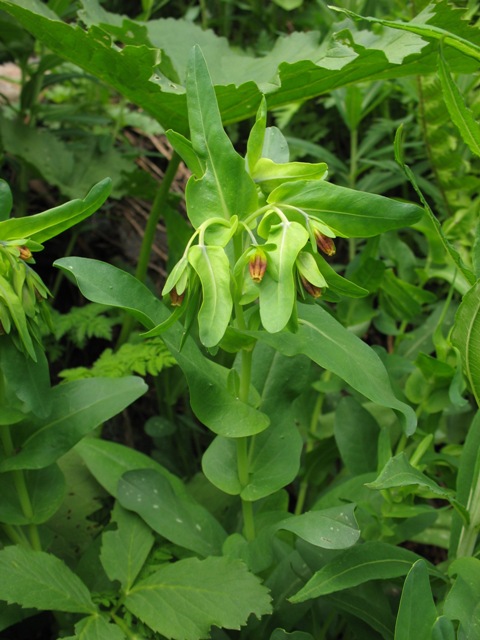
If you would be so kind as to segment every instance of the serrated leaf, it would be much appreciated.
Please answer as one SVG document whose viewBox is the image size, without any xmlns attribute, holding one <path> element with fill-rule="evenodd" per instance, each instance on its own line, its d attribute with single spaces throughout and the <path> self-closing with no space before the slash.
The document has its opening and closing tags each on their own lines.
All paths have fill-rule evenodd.
<svg viewBox="0 0 480 640">
<path fill-rule="evenodd" d="M 118 498 L 121 505 L 130 510 L 134 511 L 141 516 L 150 527 L 172 542 L 204 556 L 219 554 L 223 543 L 226 537 L 226 533 L 216 519 L 202 506 L 193 500 L 174 492 L 167 479 L 152 468 L 127 472 L 122 476 L 118 486 Z"/>
<path fill-rule="evenodd" d="M 96 613 L 97 609 L 91 599 L 89 591 L 80 579 L 59 559 L 51 554 L 22 547 L 10 546 L 0 550 L 0 573 L 2 577 L 0 584 L 0 599 L 20 604 L 24 607 L 31 607 L 42 610 L 52 610 L 76 613 Z"/>
<path fill-rule="evenodd" d="M 342 552 L 318 571 L 314 575 L 300 591 L 290 598 L 291 602 L 297 603 L 359 585 L 370 580 L 380 579 L 385 580 L 407 574 L 414 562 L 420 559 L 417 555 L 405 549 L 381 542 L 375 541 L 362 544 L 353 547 Z"/>
<path fill-rule="evenodd" d="M 464 297 L 455 317 L 455 321 L 451 337 L 452 344 L 459 350 L 461 356 L 463 368 L 477 402 L 480 407 L 480 281 L 479 280 L 467 293 Z"/>
<path fill-rule="evenodd" d="M 261 585 L 257 577 L 247 571 L 246 567 L 242 562 L 224 557 L 210 557 L 204 560 L 192 559 L 182 560 L 165 566 L 146 579 L 136 584 L 125 599 L 125 607 L 155 631 L 175 640 L 197 640 L 208 637 L 210 627 L 214 625 L 221 628 L 238 629 L 247 622 L 248 617 L 252 614 L 258 617 L 271 612 L 270 600 L 267 589 Z"/>
<path fill-rule="evenodd" d="M 418 221 L 423 213 L 422 209 L 416 205 L 398 201 L 378 195 L 354 190 L 319 180 L 317 181 L 302 181 L 284 184 L 272 191 L 267 200 L 278 205 L 287 204 L 298 208 L 329 226 L 338 235 L 349 237 L 369 237 L 381 234 L 392 229 L 408 226 Z"/>
<path fill-rule="evenodd" d="M 114 623 L 108 622 L 106 618 L 100 615 L 93 615 L 79 621 L 75 626 L 75 640 L 125 640 L 125 633 Z"/>
<path fill-rule="evenodd" d="M 113 517 L 117 525 L 117 531 L 105 531 L 102 536 L 102 545 L 100 557 L 102 565 L 110 580 L 119 580 L 124 590 L 129 590 L 144 564 L 154 543 L 154 538 L 148 525 L 139 517 L 135 514 L 125 510 L 116 505 Z"/>
</svg>

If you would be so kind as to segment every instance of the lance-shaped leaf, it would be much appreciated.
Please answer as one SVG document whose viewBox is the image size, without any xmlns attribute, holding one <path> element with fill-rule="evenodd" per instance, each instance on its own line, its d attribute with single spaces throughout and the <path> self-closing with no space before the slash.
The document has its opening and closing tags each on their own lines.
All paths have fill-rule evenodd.
<svg viewBox="0 0 480 640">
<path fill-rule="evenodd" d="M 418 640 L 432 640 L 432 628 L 437 617 L 437 611 L 434 602 L 425 561 L 419 559 L 411 568 L 405 580 L 395 627 L 395 640 L 409 640 L 414 637 Z"/>
<path fill-rule="evenodd" d="M 190 558 L 166 565 L 144 580 L 136 584 L 128 594 L 124 603 L 126 608 L 156 632 L 175 640 L 197 640 L 208 637 L 211 625 L 230 629 L 238 629 L 247 622 L 248 617 L 252 614 L 258 617 L 271 612 L 270 600 L 267 589 L 261 585 L 259 579 L 247 570 L 246 566 L 240 561 L 224 557 L 210 557 L 204 560 Z"/>
<path fill-rule="evenodd" d="M 244 159 L 235 151 L 231 142 L 223 128 L 215 93 L 205 60 L 198 46 L 195 46 L 190 57 L 187 75 L 187 98 L 189 122 L 193 149 L 205 167 L 205 173 L 199 178 L 192 176 L 187 185 L 186 193 L 187 211 L 192 224 L 196 227 L 213 216 L 223 217 L 228 220 L 236 214 L 240 220 L 258 207 L 258 199 L 255 185 L 245 169 Z"/>
<path fill-rule="evenodd" d="M 266 242 L 276 244 L 276 249 L 268 253 L 267 271 L 260 285 L 260 314 L 263 326 L 268 332 L 273 333 L 280 331 L 286 326 L 292 313 L 296 295 L 294 272 L 294 265 L 300 251 L 309 239 L 308 231 L 298 223 L 286 221 L 272 227 Z"/>
<path fill-rule="evenodd" d="M 111 180 L 106 178 L 92 188 L 83 200 L 76 199 L 42 213 L 22 218 L 12 218 L 0 222 L 0 237 L 4 240 L 13 240 L 17 238 L 28 238 L 40 243 L 44 242 L 78 223 L 98 210 L 107 198 L 111 190 Z"/>
<path fill-rule="evenodd" d="M 8 184 L 5 180 L 1 179 L 0 182 L 0 222 L 8 219 L 13 205 L 13 200 L 11 190 Z"/>
<path fill-rule="evenodd" d="M 163 335 L 163 339 L 185 374 L 189 386 L 191 406 L 198 419 L 216 433 L 230 437 L 241 437 L 261 432 L 269 423 L 268 417 L 231 394 L 227 387 L 228 369 L 203 356 L 192 338 L 187 337 L 181 351 L 178 350 L 182 339 L 182 327 L 177 324 L 168 328 Z M 99 261 L 82 258 L 63 258 L 54 263 L 74 276 L 81 291 L 87 299 L 127 310 L 150 330 L 170 317 L 165 305 L 152 294 L 147 287 L 133 276 L 115 267 Z"/>
<path fill-rule="evenodd" d="M 12 603 L 17 603 L 25 607 L 32 607 L 42 610 L 52 610 L 76 613 L 95 613 L 97 608 L 92 601 L 88 589 L 80 579 L 58 558 L 50 554 L 19 546 L 10 546 L 0 550 L 0 599 Z"/>
<path fill-rule="evenodd" d="M 106 420 L 114 416 L 146 392 L 147 386 L 141 378 L 131 376 L 119 379 L 105 378 L 94 378 L 75 381 L 57 386 L 51 392 L 52 410 L 48 417 L 42 420 L 35 421 L 34 426 L 17 427 L 15 434 L 16 451 L 12 456 L 4 458 L 0 464 L 0 471 L 20 469 L 39 469 L 48 466 L 73 447 L 79 440 Z"/>
<path fill-rule="evenodd" d="M 470 385 L 478 406 L 480 406 L 480 281 L 478 281 L 465 295 L 456 315 L 451 339 L 453 344 L 460 352 L 463 368 Z"/>
<path fill-rule="evenodd" d="M 294 516 L 282 521 L 276 525 L 276 529 L 289 531 L 313 545 L 328 549 L 344 549 L 352 546 L 358 541 L 360 534 L 354 515 L 355 505 L 349 504 L 344 506 L 307 512 L 298 516 Z"/>
<path fill-rule="evenodd" d="M 298 208 L 328 225 L 338 235 L 346 237 L 371 237 L 390 230 L 411 225 L 419 220 L 424 211 L 416 205 L 398 201 L 378 195 L 357 191 L 319 180 L 317 181 L 302 181 L 285 184 L 274 190 L 268 197 L 268 203 L 287 204 Z"/>
<path fill-rule="evenodd" d="M 474 154 L 480 157 L 480 127 L 470 109 L 468 109 L 462 96 L 451 76 L 449 69 L 442 52 L 439 57 L 439 76 L 441 83 L 444 100 L 452 120 L 459 130 L 463 140 Z"/>
<path fill-rule="evenodd" d="M 230 267 L 228 259 L 223 248 L 218 246 L 196 245 L 189 250 L 188 259 L 200 278 L 202 289 L 202 302 L 198 316 L 200 339 L 205 346 L 212 347 L 218 344 L 223 336 L 230 320 L 233 304 L 230 289 Z"/>
<path fill-rule="evenodd" d="M 375 541 L 362 544 L 352 547 L 342 552 L 318 571 L 314 575 L 301 590 L 291 597 L 290 601 L 296 603 L 350 588 L 371 580 L 386 580 L 407 574 L 414 563 L 419 559 L 418 555 L 405 549 L 381 542 Z"/>
<path fill-rule="evenodd" d="M 399 412 L 405 432 L 410 435 L 415 431 L 416 421 L 415 413 L 411 407 L 397 398 L 393 392 L 386 369 L 377 354 L 365 343 L 335 320 L 331 315 L 320 306 L 299 304 L 299 326 L 296 333 L 284 332 L 280 334 L 271 334 L 264 332 L 253 334 L 260 340 L 269 344 L 284 354 L 289 356 L 302 353 L 324 368 L 339 376 L 355 389 L 374 402 Z"/>
</svg>

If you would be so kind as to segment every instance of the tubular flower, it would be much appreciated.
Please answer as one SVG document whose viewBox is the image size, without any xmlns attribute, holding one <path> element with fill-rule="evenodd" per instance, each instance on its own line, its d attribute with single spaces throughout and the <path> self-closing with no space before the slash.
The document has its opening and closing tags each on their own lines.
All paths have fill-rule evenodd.
<svg viewBox="0 0 480 640">
<path fill-rule="evenodd" d="M 319 287 L 313 284 L 303 276 L 302 275 L 300 276 L 302 284 L 306 292 L 314 298 L 318 298 L 322 296 L 323 290 Z"/>
<path fill-rule="evenodd" d="M 32 253 L 28 247 L 24 246 L 20 246 L 18 247 L 19 251 L 19 256 L 21 260 L 27 261 L 31 259 L 32 257 Z"/>
<path fill-rule="evenodd" d="M 314 233 L 316 242 L 318 249 L 328 256 L 333 256 L 336 252 L 336 248 L 334 242 L 332 238 L 325 235 L 316 229 Z"/>
<path fill-rule="evenodd" d="M 185 295 L 185 291 L 180 294 L 177 291 L 176 287 L 172 287 L 174 288 L 170 291 L 170 297 L 171 305 L 176 307 L 180 307 L 182 305 Z"/>
<path fill-rule="evenodd" d="M 265 273 L 267 265 L 267 261 L 265 252 L 258 247 L 250 258 L 249 263 L 249 272 L 251 277 L 254 282 L 259 283 L 261 282 Z"/>
</svg>

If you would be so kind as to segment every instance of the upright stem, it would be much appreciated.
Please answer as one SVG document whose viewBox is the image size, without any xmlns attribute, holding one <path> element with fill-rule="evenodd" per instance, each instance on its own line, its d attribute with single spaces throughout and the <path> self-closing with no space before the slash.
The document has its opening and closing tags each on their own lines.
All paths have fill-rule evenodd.
<svg viewBox="0 0 480 640">
<path fill-rule="evenodd" d="M 475 485 L 471 492 L 468 502 L 467 507 L 470 516 L 470 520 L 469 524 L 462 527 L 457 550 L 457 557 L 465 557 L 472 556 L 474 552 L 480 524 L 480 476 L 479 476 Z"/>
<path fill-rule="evenodd" d="M 170 188 L 177 171 L 180 161 L 180 157 L 174 152 L 169 162 L 162 182 L 159 187 L 152 205 L 145 229 L 135 275 L 142 283 L 144 281 L 147 273 L 150 256 L 155 237 L 156 228 L 162 212 L 165 208 Z M 117 348 L 127 340 L 133 326 L 133 317 L 128 315 L 124 320 L 117 343 Z"/>
<path fill-rule="evenodd" d="M 10 472 L 13 476 L 15 486 L 22 511 L 24 515 L 28 520 L 32 519 L 34 514 L 23 470 L 15 470 Z M 14 453 L 14 448 L 9 425 L 4 425 L 0 430 L 2 445 L 6 456 L 10 456 Z M 41 550 L 41 544 L 36 524 L 30 524 L 29 527 L 30 542 L 33 549 L 37 550 Z"/>
</svg>

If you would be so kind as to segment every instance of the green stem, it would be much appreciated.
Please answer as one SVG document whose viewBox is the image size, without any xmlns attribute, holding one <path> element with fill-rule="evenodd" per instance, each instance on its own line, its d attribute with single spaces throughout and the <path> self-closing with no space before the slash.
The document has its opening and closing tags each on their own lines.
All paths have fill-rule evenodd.
<svg viewBox="0 0 480 640">
<path fill-rule="evenodd" d="M 236 438 L 238 478 L 242 489 L 248 485 L 249 481 L 249 468 L 250 464 L 248 447 L 249 441 L 248 437 Z M 239 397 L 243 402 L 248 403 L 252 364 L 253 350 L 243 350 L 241 353 L 241 371 L 240 378 Z M 244 525 L 244 531 L 246 539 L 250 541 L 255 538 L 255 529 L 253 509 L 253 505 L 251 501 L 247 501 L 242 498 L 242 510 Z"/>
<path fill-rule="evenodd" d="M 180 161 L 178 154 L 174 153 L 168 164 L 163 180 L 159 187 L 152 205 L 145 229 L 135 274 L 136 278 L 142 282 L 145 280 L 148 268 L 152 247 L 154 242 L 157 224 L 166 205 L 170 188 L 177 171 Z M 117 343 L 117 348 L 123 344 L 128 338 L 133 326 L 134 320 L 132 316 L 127 315 L 123 323 Z"/>
<path fill-rule="evenodd" d="M 21 508 L 24 515 L 28 520 L 32 519 L 34 514 L 23 470 L 15 470 L 11 472 L 13 476 L 14 482 Z M 9 426 L 5 425 L 0 430 L 2 446 L 7 457 L 11 456 L 14 452 L 14 448 Z M 41 544 L 37 526 L 33 524 L 29 525 L 30 542 L 33 549 L 37 550 L 41 550 Z"/>
<path fill-rule="evenodd" d="M 468 557 L 473 555 L 480 526 L 480 476 L 478 476 L 475 488 L 471 491 L 467 505 L 467 509 L 470 516 L 470 521 L 468 525 L 462 527 L 457 550 L 457 557 Z"/>
<path fill-rule="evenodd" d="M 306 446 L 305 450 L 306 454 L 310 453 L 313 449 L 315 445 L 315 439 L 314 437 L 317 431 L 318 419 L 322 409 L 324 398 L 324 394 L 320 393 L 317 398 L 311 418 L 310 423 Z M 308 476 L 305 476 L 301 482 L 294 513 L 299 516 L 303 511 L 309 486 Z"/>
</svg>

